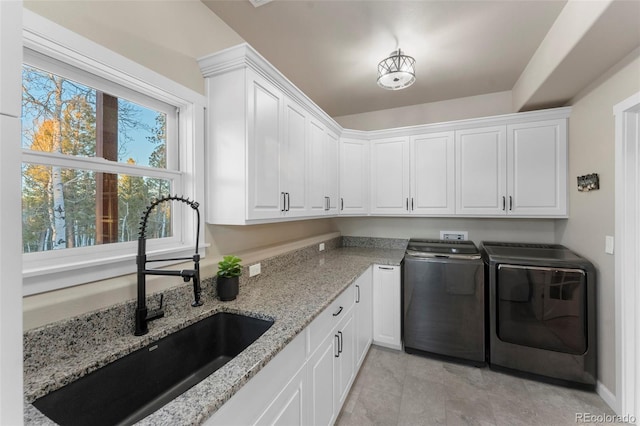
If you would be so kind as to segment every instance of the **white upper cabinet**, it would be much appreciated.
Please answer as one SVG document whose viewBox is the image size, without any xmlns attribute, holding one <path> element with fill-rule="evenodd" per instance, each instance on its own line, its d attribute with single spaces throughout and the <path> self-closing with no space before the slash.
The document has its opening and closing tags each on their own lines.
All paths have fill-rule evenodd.
<svg viewBox="0 0 640 426">
<path fill-rule="evenodd" d="M 460 214 L 479 215 L 504 215 L 506 210 L 506 126 L 495 126 L 475 129 L 456 131 L 456 175 L 457 187 L 456 212 Z"/>
<path fill-rule="evenodd" d="M 325 193 L 328 198 L 327 202 L 328 208 L 327 213 L 333 215 L 339 214 L 338 213 L 340 205 L 339 194 L 339 137 L 330 131 L 327 131 L 326 136 L 325 159 L 325 166 L 324 168 L 326 172 L 325 185 Z"/>
<path fill-rule="evenodd" d="M 284 137 L 281 149 L 280 162 L 281 171 L 280 176 L 281 180 L 280 184 L 281 194 L 283 198 L 283 209 L 287 216 L 303 216 L 307 214 L 307 189 L 306 185 L 307 155 L 308 144 L 306 136 L 307 132 L 305 112 L 299 105 L 287 98 L 285 102 L 284 117 Z"/>
<path fill-rule="evenodd" d="M 208 100 L 206 156 L 207 201 L 206 218 L 210 224 L 251 224 L 332 215 L 416 216 L 567 217 L 567 120 L 571 109 L 562 108 L 366 132 L 343 129 L 253 49 L 247 43 L 198 59 L 205 80 Z"/>
<path fill-rule="evenodd" d="M 566 119 L 556 119 L 456 131 L 457 187 L 456 213 L 470 215 L 537 217 L 565 217 L 567 213 L 567 148 Z"/>
<path fill-rule="evenodd" d="M 451 215 L 455 213 L 455 149 L 454 132 L 438 132 L 407 137 L 376 140 L 371 142 L 371 189 L 372 199 L 371 214 Z"/>
<path fill-rule="evenodd" d="M 416 136 L 412 136 L 410 142 L 411 147 L 410 154 L 411 159 L 410 210 L 411 214 L 432 215 L 449 215 L 455 213 L 455 147 L 454 132 L 450 131 Z"/>
<path fill-rule="evenodd" d="M 370 210 L 372 214 L 407 214 L 409 210 L 409 196 L 410 164 L 409 153 L 410 149 L 409 138 L 404 137 L 372 140 L 370 148 L 371 152 L 371 199 Z"/>
<path fill-rule="evenodd" d="M 327 132 L 322 124 L 311 118 L 308 125 L 309 133 L 308 162 L 309 168 L 307 179 L 307 189 L 309 196 L 309 213 L 314 216 L 332 214 L 337 214 L 338 208 L 338 164 L 339 149 L 338 139 L 334 134 Z"/>
<path fill-rule="evenodd" d="M 283 108 L 284 100 L 282 94 L 271 84 L 263 78 L 252 72 L 248 72 L 248 87 L 249 91 L 248 104 L 248 124 L 247 128 L 248 138 L 247 148 L 248 156 L 248 174 L 249 172 L 247 219 L 261 219 L 277 217 L 285 210 L 286 200 L 281 196 L 280 181 L 280 173 L 285 171 L 280 162 L 280 151 L 283 138 Z"/>
<path fill-rule="evenodd" d="M 206 154 L 207 194 L 206 221 L 217 224 L 241 224 L 270 222 L 319 215 L 338 214 L 339 151 L 338 138 L 332 126 L 338 126 L 279 73 L 275 72 L 265 60 L 246 44 L 200 59 L 200 65 L 205 78 L 208 101 Z"/>
<path fill-rule="evenodd" d="M 342 138 L 340 141 L 340 203 L 339 210 L 341 215 L 367 215 L 369 208 L 369 142 L 365 140 L 347 139 Z"/>
<path fill-rule="evenodd" d="M 507 127 L 507 192 L 508 196 L 507 205 L 508 213 L 513 215 L 530 216 L 562 216 L 567 214 L 567 124 L 566 120 L 549 120 L 533 123 L 514 124 Z"/>
</svg>

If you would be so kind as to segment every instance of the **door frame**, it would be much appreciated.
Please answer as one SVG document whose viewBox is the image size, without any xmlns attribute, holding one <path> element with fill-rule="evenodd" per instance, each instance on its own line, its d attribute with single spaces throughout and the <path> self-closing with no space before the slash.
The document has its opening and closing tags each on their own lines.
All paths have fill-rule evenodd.
<svg viewBox="0 0 640 426">
<path fill-rule="evenodd" d="M 613 107 L 615 118 L 615 286 L 616 324 L 615 331 L 617 360 L 616 365 L 616 411 L 621 415 L 633 416 L 637 419 L 640 414 L 640 369 L 637 364 L 640 357 L 640 313 L 636 313 L 640 300 L 640 292 L 637 288 L 640 281 L 640 267 L 637 260 L 640 255 L 640 91 Z"/>
</svg>

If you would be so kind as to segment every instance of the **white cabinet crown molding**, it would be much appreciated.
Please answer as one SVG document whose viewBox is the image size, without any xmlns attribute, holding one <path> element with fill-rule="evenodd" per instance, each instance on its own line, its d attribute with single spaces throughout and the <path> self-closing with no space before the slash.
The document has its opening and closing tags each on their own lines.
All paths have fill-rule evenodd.
<svg viewBox="0 0 640 426">
<path fill-rule="evenodd" d="M 329 130 L 339 135 L 342 133 L 342 127 L 317 105 L 285 76 L 246 42 L 197 59 L 204 78 L 208 78 L 246 67 L 250 68 L 268 80 L 289 97 L 304 107 L 316 116 L 325 126 Z"/>
</svg>

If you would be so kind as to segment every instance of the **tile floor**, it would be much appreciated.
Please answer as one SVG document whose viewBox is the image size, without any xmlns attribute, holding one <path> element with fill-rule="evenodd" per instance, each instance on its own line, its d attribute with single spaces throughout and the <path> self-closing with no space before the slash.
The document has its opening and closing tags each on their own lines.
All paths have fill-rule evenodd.
<svg viewBox="0 0 640 426">
<path fill-rule="evenodd" d="M 596 393 L 566 388 L 524 379 L 482 368 L 451 363 L 372 346 L 336 422 L 338 426 L 356 425 L 360 426 L 371 425 L 500 425 L 511 426 L 524 425 L 557 426 L 580 424 L 576 419 L 576 413 L 590 413 L 596 415 L 615 414 Z"/>
</svg>

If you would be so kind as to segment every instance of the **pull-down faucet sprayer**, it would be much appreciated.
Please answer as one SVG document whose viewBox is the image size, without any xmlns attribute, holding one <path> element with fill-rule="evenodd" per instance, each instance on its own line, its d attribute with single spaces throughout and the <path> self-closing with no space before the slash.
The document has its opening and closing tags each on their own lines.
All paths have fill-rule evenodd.
<svg viewBox="0 0 640 426">
<path fill-rule="evenodd" d="M 149 205 L 141 218 L 138 242 L 138 251 L 136 259 L 137 267 L 137 304 L 135 314 L 135 336 L 141 336 L 148 332 L 148 322 L 164 316 L 164 311 L 162 307 L 162 296 L 160 300 L 160 307 L 156 310 L 148 311 L 146 304 L 146 275 L 182 276 L 184 282 L 193 281 L 194 300 L 192 306 L 202 306 L 201 295 L 199 263 L 200 259 L 198 252 L 200 228 L 200 222 L 199 203 L 185 198 L 176 196 L 166 196 L 155 200 Z M 146 253 L 146 228 L 148 219 L 151 212 L 157 205 L 169 201 L 180 201 L 190 206 L 197 213 L 197 220 L 195 246 L 195 252 L 193 256 L 185 257 L 147 260 Z M 146 263 L 151 262 L 178 261 L 181 260 L 193 260 L 195 269 L 180 270 L 146 269 Z"/>
</svg>

